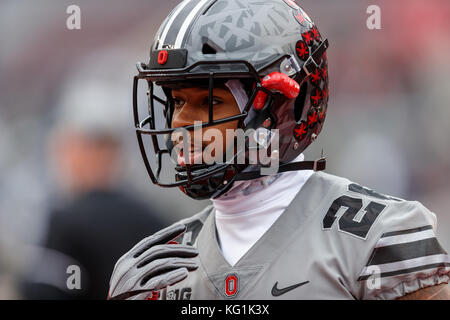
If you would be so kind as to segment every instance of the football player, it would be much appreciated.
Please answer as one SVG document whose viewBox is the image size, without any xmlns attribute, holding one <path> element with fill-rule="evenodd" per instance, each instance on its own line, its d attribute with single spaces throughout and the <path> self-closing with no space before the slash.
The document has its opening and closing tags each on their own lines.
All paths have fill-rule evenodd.
<svg viewBox="0 0 450 320">
<path fill-rule="evenodd" d="M 149 63 L 137 64 L 139 73 L 134 80 L 134 116 L 138 141 L 151 181 L 163 187 L 177 187 L 192 199 L 211 199 L 213 203 L 202 211 L 144 239 L 118 260 L 111 277 L 109 299 L 391 299 L 412 297 L 416 299 L 441 299 L 449 297 L 450 258 L 436 239 L 436 216 L 419 203 L 387 196 L 343 178 L 324 173 L 325 159 L 304 161 L 302 152 L 319 136 L 325 119 L 329 97 L 327 55 L 328 43 L 307 14 L 293 0 L 185 0 L 174 9 L 162 24 L 152 44 Z M 255 150 L 267 152 L 270 162 L 279 164 L 275 173 L 266 173 L 269 165 L 261 156 L 252 162 L 250 157 Z M 143 118 L 138 92 L 143 82 L 147 87 L 146 114 Z M 227 136 L 228 130 L 250 132 L 241 144 L 236 143 L 237 135 Z M 219 134 L 208 140 L 204 135 L 209 130 Z M 164 172 L 172 163 L 172 181 Z M 206 157 L 208 146 L 214 143 L 216 148 L 209 152 Z M 220 142 L 219 135 L 227 137 Z"/>
</svg>

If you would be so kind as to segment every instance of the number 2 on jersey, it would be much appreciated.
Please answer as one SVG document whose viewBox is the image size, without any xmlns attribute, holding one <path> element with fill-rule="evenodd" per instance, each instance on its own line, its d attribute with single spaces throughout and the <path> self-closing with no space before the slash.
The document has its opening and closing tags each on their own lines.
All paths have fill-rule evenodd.
<svg viewBox="0 0 450 320">
<path fill-rule="evenodd" d="M 330 230 L 336 219 L 338 211 L 343 207 L 345 211 L 338 219 L 339 230 L 353 235 L 360 238 L 365 239 L 371 227 L 380 213 L 382 212 L 386 205 L 371 201 L 362 211 L 363 203 L 362 199 L 344 195 L 334 200 L 323 220 L 323 230 Z M 358 219 L 354 218 L 358 216 Z"/>
</svg>

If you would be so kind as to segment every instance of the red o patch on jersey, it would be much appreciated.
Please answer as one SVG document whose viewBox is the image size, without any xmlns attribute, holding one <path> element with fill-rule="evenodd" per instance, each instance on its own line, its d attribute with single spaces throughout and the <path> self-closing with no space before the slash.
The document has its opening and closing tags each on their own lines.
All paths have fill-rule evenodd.
<svg viewBox="0 0 450 320">
<path fill-rule="evenodd" d="M 225 292 L 228 297 L 231 297 L 237 294 L 239 285 L 237 275 L 234 274 L 228 275 L 225 280 Z"/>
</svg>

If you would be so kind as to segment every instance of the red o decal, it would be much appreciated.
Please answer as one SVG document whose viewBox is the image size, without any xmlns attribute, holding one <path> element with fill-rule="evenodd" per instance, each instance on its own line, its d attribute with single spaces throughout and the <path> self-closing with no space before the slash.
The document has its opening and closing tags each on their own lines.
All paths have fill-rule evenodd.
<svg viewBox="0 0 450 320">
<path fill-rule="evenodd" d="M 225 291 L 227 296 L 232 296 L 236 294 L 238 287 L 238 279 L 236 275 L 231 275 L 227 277 L 225 283 Z"/>
<path fill-rule="evenodd" d="M 162 65 L 166 64 L 168 56 L 168 52 L 165 50 L 163 50 L 159 52 L 158 57 L 158 64 Z"/>
</svg>

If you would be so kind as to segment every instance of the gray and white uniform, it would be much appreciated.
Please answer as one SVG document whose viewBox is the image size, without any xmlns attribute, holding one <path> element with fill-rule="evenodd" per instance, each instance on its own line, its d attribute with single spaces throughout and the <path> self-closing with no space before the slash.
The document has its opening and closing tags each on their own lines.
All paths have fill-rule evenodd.
<svg viewBox="0 0 450 320">
<path fill-rule="evenodd" d="M 179 221 L 187 225 L 188 229 L 179 242 L 197 247 L 199 268 L 190 272 L 187 279 L 159 291 L 159 299 L 382 299 L 393 299 L 427 286 L 448 282 L 450 274 L 450 258 L 435 238 L 436 216 L 418 202 L 398 199 L 380 194 L 345 179 L 317 171 L 309 178 L 286 210 L 269 229 L 233 267 L 223 258 L 218 241 L 214 220 L 215 209 L 211 206 L 190 218 Z"/>
</svg>

